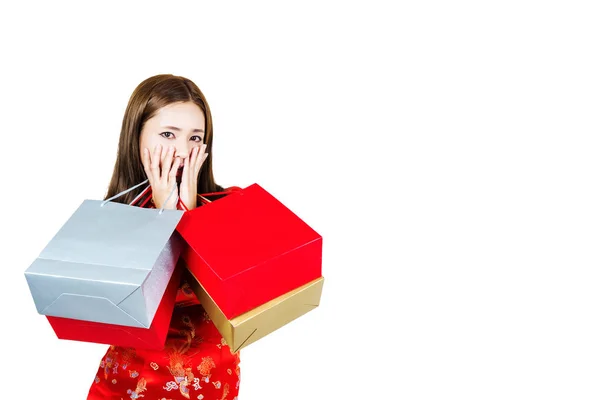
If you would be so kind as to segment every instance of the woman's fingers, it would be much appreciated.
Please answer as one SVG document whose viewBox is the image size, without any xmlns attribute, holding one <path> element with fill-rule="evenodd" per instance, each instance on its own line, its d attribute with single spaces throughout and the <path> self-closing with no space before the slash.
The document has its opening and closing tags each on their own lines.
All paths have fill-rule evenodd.
<svg viewBox="0 0 600 400">
<path fill-rule="evenodd" d="M 181 161 L 179 158 L 174 156 L 175 150 L 175 146 L 168 146 L 164 147 L 160 144 L 155 146 L 153 153 L 148 149 L 144 149 L 142 156 L 142 161 L 150 182 L 152 190 L 152 198 L 156 208 L 176 208 L 178 195 L 177 184 L 177 171 Z M 166 203 L 169 198 L 168 205 Z"/>
<path fill-rule="evenodd" d="M 168 173 L 167 185 L 170 187 L 177 183 L 176 182 L 177 175 L 178 169 L 180 165 L 180 158 L 176 156 L 175 162 L 174 160 L 173 164 Z"/>
<path fill-rule="evenodd" d="M 201 148 L 197 148 L 197 155 L 194 161 L 193 168 L 195 177 L 197 178 L 198 174 L 201 169 L 203 163 L 206 159 L 208 155 L 206 152 L 206 143 L 199 147 Z"/>
<path fill-rule="evenodd" d="M 150 154 L 148 149 L 144 148 L 142 152 L 142 161 L 143 167 L 150 184 L 152 184 L 153 180 L 150 171 Z"/>
<path fill-rule="evenodd" d="M 190 159 L 191 158 L 187 157 L 184 160 L 184 166 L 183 168 L 181 181 L 187 183 L 189 179 Z"/>
<path fill-rule="evenodd" d="M 173 161 L 173 157 L 175 150 L 175 146 L 168 146 L 165 150 L 163 155 L 161 157 L 161 180 L 168 180 Z"/>
<path fill-rule="evenodd" d="M 195 172 L 194 168 L 195 164 L 195 160 L 197 159 L 197 152 L 198 148 L 194 147 L 191 152 L 190 156 L 187 158 L 188 162 L 187 167 L 188 171 L 186 171 L 187 175 L 186 175 L 189 180 L 193 177 L 193 172 Z"/>
<path fill-rule="evenodd" d="M 189 158 L 189 166 L 191 167 L 195 166 L 195 161 L 197 158 L 197 154 L 198 147 L 194 147 L 191 152 L 191 154 Z"/>
<path fill-rule="evenodd" d="M 150 174 L 149 178 L 154 182 L 158 181 L 160 178 L 160 163 L 162 147 L 159 143 L 159 145 L 155 146 L 153 153 L 150 159 Z"/>
<path fill-rule="evenodd" d="M 200 156 L 197 165 L 199 171 L 205 159 L 207 158 L 208 154 L 206 151 L 207 146 L 205 145 L 207 144 L 203 144 L 201 147 L 200 152 Z"/>
<path fill-rule="evenodd" d="M 198 171 L 198 173 L 201 169 L 203 164 L 208 157 L 208 153 L 205 153 L 202 158 L 199 164 Z"/>
</svg>

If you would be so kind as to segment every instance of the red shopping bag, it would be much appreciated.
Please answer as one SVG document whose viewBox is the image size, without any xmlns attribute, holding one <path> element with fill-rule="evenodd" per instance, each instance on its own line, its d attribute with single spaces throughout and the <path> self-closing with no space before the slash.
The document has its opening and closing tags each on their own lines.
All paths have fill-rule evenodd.
<svg viewBox="0 0 600 400">
<path fill-rule="evenodd" d="M 306 223 L 258 184 L 253 184 L 246 188 L 232 191 L 226 196 L 184 213 L 176 229 L 187 244 L 180 254 L 190 271 L 202 285 L 227 318 L 231 319 L 321 277 L 322 237 Z"/>
</svg>

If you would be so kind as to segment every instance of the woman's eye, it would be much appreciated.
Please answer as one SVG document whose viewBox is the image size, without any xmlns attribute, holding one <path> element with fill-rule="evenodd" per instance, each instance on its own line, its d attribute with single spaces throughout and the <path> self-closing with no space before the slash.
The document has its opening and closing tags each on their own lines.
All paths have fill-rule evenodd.
<svg viewBox="0 0 600 400">
<path fill-rule="evenodd" d="M 171 137 L 168 135 L 173 135 L 173 136 L 175 135 L 171 132 L 162 132 L 160 135 L 166 138 L 167 138 Z"/>
<path fill-rule="evenodd" d="M 203 142 L 203 138 L 201 136 L 195 135 L 194 137 L 193 135 L 191 139 L 196 142 Z"/>
</svg>

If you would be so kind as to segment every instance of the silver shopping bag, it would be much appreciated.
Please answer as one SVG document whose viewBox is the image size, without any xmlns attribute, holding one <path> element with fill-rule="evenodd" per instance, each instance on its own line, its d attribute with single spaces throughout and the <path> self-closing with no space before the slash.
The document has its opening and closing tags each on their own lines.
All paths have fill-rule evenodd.
<svg viewBox="0 0 600 400">
<path fill-rule="evenodd" d="M 25 273 L 26 278 L 38 312 L 44 315 L 126 326 L 149 328 L 168 283 L 172 275 L 184 242 L 175 230 L 183 214 L 182 210 L 140 208 L 132 205 L 141 195 L 127 205 L 110 201 L 144 184 L 147 180 L 104 201 L 94 200 L 85 200 L 47 245 Z"/>
</svg>

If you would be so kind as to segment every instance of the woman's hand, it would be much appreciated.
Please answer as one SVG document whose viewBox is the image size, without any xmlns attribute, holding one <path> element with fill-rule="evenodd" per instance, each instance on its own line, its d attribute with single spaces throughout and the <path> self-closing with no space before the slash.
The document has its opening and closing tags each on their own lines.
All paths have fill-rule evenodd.
<svg viewBox="0 0 600 400">
<path fill-rule="evenodd" d="M 152 197 L 155 207 L 160 209 L 164 206 L 165 209 L 177 209 L 178 194 L 176 176 L 180 161 L 179 156 L 173 163 L 173 158 L 175 150 L 174 145 L 164 149 L 160 144 L 155 147 L 153 154 L 151 155 L 150 150 L 145 147 L 143 151 L 142 162 L 152 190 Z M 166 205 L 165 202 L 173 190 L 173 188 L 176 188 Z"/>
<path fill-rule="evenodd" d="M 181 199 L 189 211 L 190 210 L 196 208 L 197 202 L 197 185 L 199 173 L 204 162 L 208 156 L 206 152 L 206 143 L 201 146 L 194 148 L 190 156 L 185 158 L 179 190 Z"/>
</svg>

